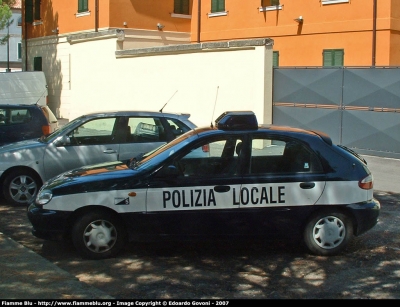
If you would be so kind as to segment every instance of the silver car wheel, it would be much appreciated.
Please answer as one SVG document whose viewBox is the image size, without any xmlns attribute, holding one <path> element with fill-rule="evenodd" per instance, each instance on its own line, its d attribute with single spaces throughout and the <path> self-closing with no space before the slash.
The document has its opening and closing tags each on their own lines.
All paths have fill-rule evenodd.
<svg viewBox="0 0 400 307">
<path fill-rule="evenodd" d="M 326 216 L 326 217 L 319 219 L 317 223 L 313 226 L 313 238 L 316 244 L 322 248 L 326 249 L 330 249 L 334 248 L 338 246 L 342 243 L 345 238 L 346 233 L 346 229 L 345 225 L 342 220 L 334 216 Z"/>
<path fill-rule="evenodd" d="M 25 175 L 19 175 L 12 180 L 9 186 L 9 193 L 13 201 L 20 203 L 28 203 L 33 200 L 36 195 L 38 190 L 38 186 L 35 180 L 29 176 Z"/>
<path fill-rule="evenodd" d="M 111 250 L 115 244 L 117 240 L 117 231 L 113 224 L 107 221 L 103 220 L 97 220 L 90 223 L 85 229 L 83 235 L 83 239 L 87 248 L 93 252 L 98 253 L 102 253 Z"/>
</svg>

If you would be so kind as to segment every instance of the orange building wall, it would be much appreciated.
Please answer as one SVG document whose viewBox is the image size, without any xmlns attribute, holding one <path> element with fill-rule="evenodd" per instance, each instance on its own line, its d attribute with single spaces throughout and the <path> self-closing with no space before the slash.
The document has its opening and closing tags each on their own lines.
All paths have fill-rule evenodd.
<svg viewBox="0 0 400 307">
<path fill-rule="evenodd" d="M 226 0 L 226 6 L 227 16 L 209 17 L 208 14 L 211 10 L 211 1 L 202 0 L 201 21 L 201 41 L 213 41 L 250 38 L 268 37 L 274 39 L 274 50 L 279 52 L 280 58 L 279 66 L 322 66 L 322 49 L 345 49 L 344 65 L 368 66 L 372 64 L 373 44 L 373 0 L 352 0 L 348 3 L 322 5 L 320 1 L 300 0 L 293 1 L 281 0 L 282 10 L 276 10 L 263 12 L 259 11 L 260 0 L 246 0 L 246 5 L 240 0 Z M 375 65 L 400 65 L 400 53 L 398 48 L 389 46 L 396 44 L 399 30 L 400 32 L 400 0 L 377 0 L 376 43 Z M 192 31 L 191 36 L 192 43 L 198 40 L 197 32 Z M 192 29 L 196 27 L 197 21 L 195 17 L 198 12 L 193 12 Z M 299 24 L 293 19 L 303 16 L 303 23 Z M 396 28 L 396 34 L 392 30 Z"/>
<path fill-rule="evenodd" d="M 131 28 L 156 30 L 157 23 L 161 23 L 165 26 L 164 31 L 186 32 L 190 32 L 190 19 L 184 18 L 175 18 L 170 16 L 173 11 L 173 0 L 165 0 L 161 1 L 157 0 L 98 0 L 98 28 Z M 92 31 L 96 28 L 95 0 L 89 0 L 89 15 L 77 16 L 77 0 L 68 1 L 62 0 L 41 0 L 41 10 L 42 24 L 38 25 L 33 25 L 29 24 L 27 34 L 28 38 L 47 36 L 54 35 L 53 29 L 59 27 L 59 34 L 79 32 L 80 31 Z M 123 25 L 126 21 L 126 26 Z"/>
<path fill-rule="evenodd" d="M 163 31 L 191 33 L 191 43 L 204 42 L 268 37 L 274 39 L 274 50 L 279 52 L 279 66 L 320 66 L 322 62 L 322 49 L 345 49 L 344 66 L 368 66 L 372 64 L 373 44 L 373 0 L 355 0 L 345 3 L 322 5 L 320 0 L 281 0 L 282 10 L 259 12 L 260 0 L 226 0 L 227 16 L 209 17 L 211 9 L 211 0 L 201 0 L 201 11 L 199 15 L 198 8 L 199 0 L 191 0 L 191 19 L 171 17 L 174 0 L 98 0 L 99 29 L 122 28 L 155 30 L 158 22 L 164 25 Z M 89 0 L 90 15 L 76 17 L 78 0 L 67 1 L 63 0 L 42 0 L 41 10 L 43 23 L 35 26 L 28 25 L 27 38 L 55 35 L 52 30 L 59 27 L 59 34 L 76 33 L 83 31 L 95 31 L 95 0 Z M 377 0 L 376 47 L 375 66 L 400 65 L 400 0 Z M 300 24 L 293 20 L 301 15 L 304 21 Z M 200 14 L 200 34 L 198 27 Z"/>
<path fill-rule="evenodd" d="M 139 0 L 109 0 L 113 2 L 110 8 L 110 19 L 109 26 L 115 28 L 130 28 L 156 30 L 158 22 L 164 25 L 163 31 L 186 32 L 190 32 L 191 22 L 190 24 L 190 19 L 184 18 L 179 18 L 171 17 L 174 6 L 174 0 L 145 0 L 147 1 Z M 127 22 L 127 26 L 124 26 L 123 22 Z"/>
</svg>

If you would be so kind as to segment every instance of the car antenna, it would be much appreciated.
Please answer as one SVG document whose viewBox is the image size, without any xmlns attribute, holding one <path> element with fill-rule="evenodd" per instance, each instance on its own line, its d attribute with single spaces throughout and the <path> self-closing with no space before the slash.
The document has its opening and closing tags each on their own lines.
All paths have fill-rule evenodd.
<svg viewBox="0 0 400 307">
<path fill-rule="evenodd" d="M 219 86 L 217 86 L 217 90 L 216 95 L 214 107 L 212 115 L 211 124 L 211 128 L 213 128 L 213 124 L 212 121 L 214 117 L 214 114 L 217 101 Z"/>
<path fill-rule="evenodd" d="M 46 89 L 42 92 L 40 96 L 35 103 L 36 105 L 39 101 L 44 95 L 48 87 L 46 84 Z"/>
<path fill-rule="evenodd" d="M 159 111 L 161 114 L 162 112 L 162 111 L 167 104 L 173 97 L 178 91 L 177 89 L 175 92 L 170 98 Z"/>
</svg>

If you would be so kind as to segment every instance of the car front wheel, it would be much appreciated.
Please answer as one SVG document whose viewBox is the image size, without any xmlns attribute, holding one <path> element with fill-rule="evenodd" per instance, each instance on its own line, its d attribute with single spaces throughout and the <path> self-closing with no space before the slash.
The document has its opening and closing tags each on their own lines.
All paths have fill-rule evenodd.
<svg viewBox="0 0 400 307">
<path fill-rule="evenodd" d="M 310 218 L 304 230 L 304 241 L 307 247 L 313 254 L 327 256 L 335 255 L 343 251 L 352 237 L 353 237 L 353 227 L 351 219 L 341 212 L 327 211 L 322 211 Z"/>
<path fill-rule="evenodd" d="M 126 242 L 126 231 L 120 219 L 114 215 L 104 212 L 89 212 L 77 219 L 72 229 L 72 240 L 75 247 L 83 258 L 92 259 L 103 259 L 116 256 L 122 249 Z"/>
<path fill-rule="evenodd" d="M 41 185 L 41 181 L 36 174 L 28 170 L 21 169 L 10 172 L 6 177 L 4 181 L 3 188 L 3 194 L 6 202 L 12 205 L 27 205 L 34 200 L 36 196 Z"/>
</svg>

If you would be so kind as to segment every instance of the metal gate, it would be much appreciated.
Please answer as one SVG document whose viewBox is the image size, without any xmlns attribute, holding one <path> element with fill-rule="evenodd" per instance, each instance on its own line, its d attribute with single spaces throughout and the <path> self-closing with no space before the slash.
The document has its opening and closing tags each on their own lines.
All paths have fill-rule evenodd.
<svg viewBox="0 0 400 307">
<path fill-rule="evenodd" d="M 341 68 L 288 68 L 280 67 L 274 68 L 273 81 L 273 123 L 277 125 L 286 125 L 314 130 L 318 130 L 328 133 L 335 143 L 344 145 L 362 154 L 386 157 L 400 158 L 400 67 L 386 67 L 366 68 L 362 67 L 350 68 L 345 67 Z"/>
</svg>

